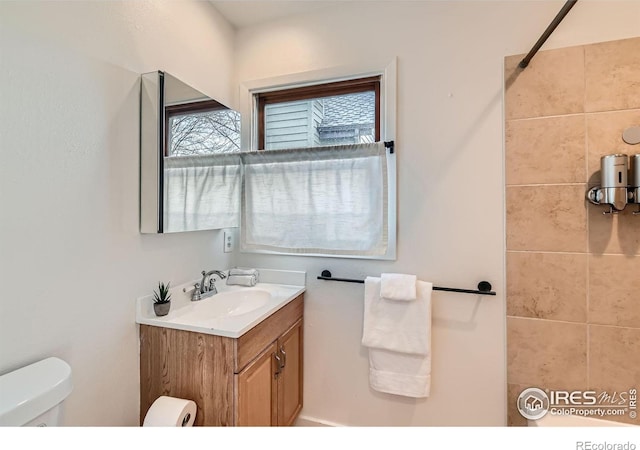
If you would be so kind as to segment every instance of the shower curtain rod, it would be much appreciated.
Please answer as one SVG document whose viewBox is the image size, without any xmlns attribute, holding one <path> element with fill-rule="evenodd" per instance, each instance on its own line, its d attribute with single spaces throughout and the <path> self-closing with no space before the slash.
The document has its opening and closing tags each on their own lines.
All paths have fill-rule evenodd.
<svg viewBox="0 0 640 450">
<path fill-rule="evenodd" d="M 555 29 L 564 18 L 572 7 L 576 4 L 578 0 L 567 0 L 562 8 L 538 40 L 530 51 L 525 57 L 519 64 L 519 68 L 523 69 L 527 67 L 530 61 L 549 37 Z"/>
</svg>

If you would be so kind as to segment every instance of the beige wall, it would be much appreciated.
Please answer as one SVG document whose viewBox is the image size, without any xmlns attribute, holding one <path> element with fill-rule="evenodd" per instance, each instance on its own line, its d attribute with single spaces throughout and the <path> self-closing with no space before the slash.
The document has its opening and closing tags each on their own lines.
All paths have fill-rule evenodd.
<svg viewBox="0 0 640 450">
<path fill-rule="evenodd" d="M 640 146 L 625 145 L 621 136 L 624 128 L 640 125 L 640 38 L 628 39 L 540 52 L 525 71 L 515 69 L 522 56 L 507 57 L 505 61 L 506 99 L 507 321 L 508 420 L 510 425 L 522 425 L 524 421 L 515 408 L 516 397 L 524 388 L 533 386 L 550 389 L 626 391 L 633 387 L 640 388 L 640 216 L 631 215 L 638 207 L 630 204 L 622 214 L 602 215 L 606 207 L 593 205 L 584 200 L 587 186 L 598 185 L 600 156 L 613 153 L 640 154 Z M 617 419 L 640 424 L 627 416 Z"/>
</svg>

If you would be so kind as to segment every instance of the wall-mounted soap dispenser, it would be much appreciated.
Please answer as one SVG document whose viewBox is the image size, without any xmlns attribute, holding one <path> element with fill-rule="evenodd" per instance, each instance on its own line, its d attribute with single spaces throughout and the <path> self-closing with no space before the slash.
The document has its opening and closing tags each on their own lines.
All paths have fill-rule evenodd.
<svg viewBox="0 0 640 450">
<path fill-rule="evenodd" d="M 602 186 L 594 187 L 587 192 L 587 199 L 592 203 L 598 205 L 606 204 L 610 206 L 609 211 L 605 211 L 604 214 L 616 213 L 622 211 L 626 206 L 629 201 L 628 167 L 629 161 L 628 155 L 624 154 L 613 154 L 601 157 L 601 182 Z"/>
<path fill-rule="evenodd" d="M 635 215 L 640 215 L 640 154 L 635 154 L 630 157 L 630 172 L 629 170 L 630 193 L 629 197 L 630 199 L 630 203 L 634 203 L 639 205 L 638 210 L 633 213 Z"/>
</svg>

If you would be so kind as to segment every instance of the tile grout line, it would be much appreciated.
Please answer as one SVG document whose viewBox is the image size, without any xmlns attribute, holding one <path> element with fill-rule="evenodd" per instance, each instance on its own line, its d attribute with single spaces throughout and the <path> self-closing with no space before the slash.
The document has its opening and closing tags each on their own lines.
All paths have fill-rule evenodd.
<svg viewBox="0 0 640 450">
<path fill-rule="evenodd" d="M 586 222 L 586 236 L 587 240 L 586 245 L 587 254 L 586 275 L 586 329 L 586 372 L 587 388 L 591 387 L 590 372 L 591 355 L 590 334 L 591 329 L 590 306 L 590 270 L 591 260 L 590 229 L 591 221 L 589 211 L 589 205 L 587 205 L 585 218 Z M 588 118 L 587 113 L 587 62 L 586 47 L 583 46 L 583 100 L 584 122 L 585 153 L 585 177 L 588 187 L 589 179 L 589 169 L 590 159 Z"/>
<path fill-rule="evenodd" d="M 570 255 L 582 255 L 603 257 L 606 256 L 623 256 L 627 258 L 633 258 L 640 257 L 640 255 L 628 255 L 624 253 L 601 253 L 595 254 L 588 252 L 555 251 L 543 250 L 517 250 L 507 249 L 506 252 L 517 253 L 540 253 L 547 254 Z"/>
<path fill-rule="evenodd" d="M 569 324 L 576 325 L 584 325 L 588 327 L 593 326 L 598 327 L 602 327 L 619 329 L 636 330 L 640 330 L 640 327 L 623 326 L 617 325 L 605 324 L 601 324 L 593 323 L 593 324 L 582 322 L 575 322 L 564 320 L 553 319 L 534 317 L 519 316 L 507 315 L 508 318 L 517 319 L 521 319 L 537 321 L 541 321 L 559 323 Z"/>
<path fill-rule="evenodd" d="M 586 111 L 586 105 L 584 105 L 582 112 L 573 112 L 569 113 L 544 116 L 523 117 L 519 118 L 510 118 L 506 119 L 506 122 L 519 122 L 539 120 L 559 118 L 566 117 L 573 117 L 583 115 L 581 114 L 588 115 L 613 114 L 623 112 L 628 112 L 637 111 L 640 107 L 633 107 L 618 109 L 613 109 L 593 111 Z M 586 92 L 583 96 L 585 103 L 586 103 Z M 586 78 L 584 81 L 586 91 Z"/>
<path fill-rule="evenodd" d="M 507 184 L 506 187 L 543 187 L 566 186 L 579 186 L 588 185 L 588 183 L 582 182 L 568 182 L 566 183 L 544 183 L 534 184 L 530 183 L 526 184 Z"/>
<path fill-rule="evenodd" d="M 585 252 L 581 252 L 559 251 L 555 251 L 535 250 L 507 250 L 507 252 L 518 253 L 537 253 L 552 254 L 573 255 L 585 255 L 589 253 Z"/>
</svg>

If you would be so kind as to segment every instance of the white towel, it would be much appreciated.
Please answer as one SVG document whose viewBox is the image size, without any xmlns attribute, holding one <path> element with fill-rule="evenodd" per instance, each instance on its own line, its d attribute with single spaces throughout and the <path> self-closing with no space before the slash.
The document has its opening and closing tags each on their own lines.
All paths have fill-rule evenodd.
<svg viewBox="0 0 640 450">
<path fill-rule="evenodd" d="M 405 353 L 427 355 L 430 349 L 430 326 L 431 296 L 432 284 L 420 281 L 416 283 L 418 287 L 416 301 L 409 302 L 384 299 L 380 297 L 380 278 L 367 277 L 365 281 L 364 304 L 364 320 L 362 344 L 368 347 L 385 349 Z"/>
<path fill-rule="evenodd" d="M 257 282 L 258 280 L 259 282 L 259 270 L 254 268 L 240 268 L 236 267 L 229 270 L 228 274 L 229 276 L 240 275 L 244 275 L 255 276 Z"/>
<path fill-rule="evenodd" d="M 416 283 L 417 293 L 415 302 L 396 301 L 380 298 L 380 278 L 368 277 L 365 281 L 365 305 L 363 338 L 362 343 L 369 348 L 370 373 L 369 374 L 370 386 L 377 391 L 416 398 L 421 398 L 430 396 L 431 372 L 431 301 L 432 283 L 420 281 Z"/>
<path fill-rule="evenodd" d="M 397 300 L 410 301 L 416 299 L 416 284 L 417 278 L 415 275 L 392 273 L 382 273 L 381 278 L 380 296 L 390 300 Z"/>
<path fill-rule="evenodd" d="M 257 280 L 256 276 L 252 275 L 228 275 L 226 282 L 227 285 L 236 285 L 247 286 L 251 287 L 257 285 Z"/>
<path fill-rule="evenodd" d="M 380 392 L 416 398 L 423 398 L 430 396 L 431 374 L 431 356 L 406 354 L 379 349 L 369 348 L 369 355 L 370 369 L 369 376 L 370 386 Z"/>
</svg>

